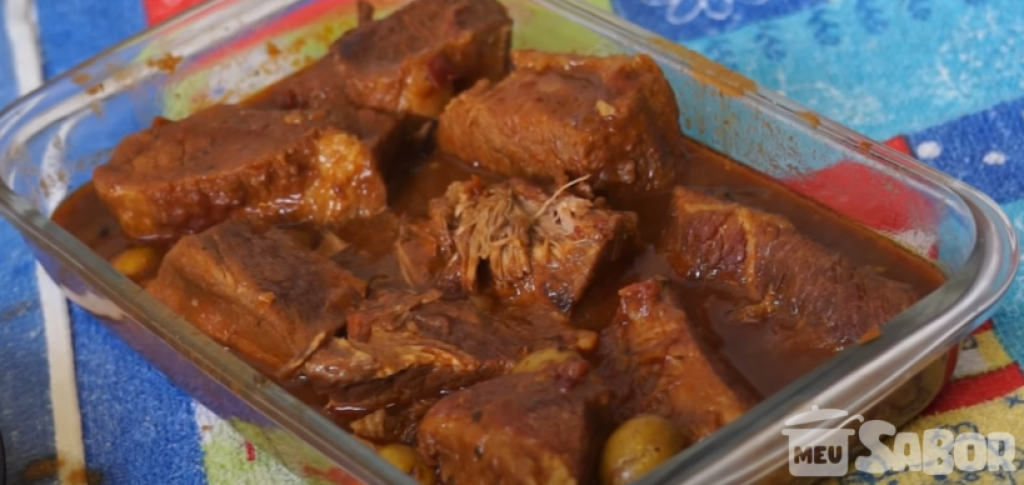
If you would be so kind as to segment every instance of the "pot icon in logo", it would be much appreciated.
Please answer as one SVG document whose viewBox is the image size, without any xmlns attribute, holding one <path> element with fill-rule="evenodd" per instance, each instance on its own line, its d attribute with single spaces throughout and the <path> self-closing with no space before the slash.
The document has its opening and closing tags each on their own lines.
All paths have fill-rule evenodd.
<svg viewBox="0 0 1024 485">
<path fill-rule="evenodd" d="M 795 477 L 837 477 L 845 475 L 848 470 L 849 448 L 849 437 L 854 434 L 854 430 L 843 428 L 854 419 L 863 422 L 862 415 L 853 415 L 836 428 L 786 428 L 781 433 L 789 437 L 789 471 Z M 821 409 L 815 404 L 810 411 L 792 416 L 785 422 L 785 426 L 802 426 L 817 422 L 846 418 L 849 414 L 843 410 Z"/>
</svg>

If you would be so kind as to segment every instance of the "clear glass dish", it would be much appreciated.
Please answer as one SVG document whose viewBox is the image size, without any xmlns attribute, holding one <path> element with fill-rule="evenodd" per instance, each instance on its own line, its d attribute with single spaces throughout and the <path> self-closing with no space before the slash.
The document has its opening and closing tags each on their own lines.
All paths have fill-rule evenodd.
<svg viewBox="0 0 1024 485">
<path fill-rule="evenodd" d="M 812 198 L 931 259 L 949 276 L 947 284 L 886 325 L 878 338 L 845 351 L 644 478 L 642 484 L 697 484 L 789 480 L 786 470 L 788 454 L 783 420 L 816 405 L 902 424 L 922 410 L 938 394 L 955 360 L 954 346 L 987 317 L 1008 288 L 1018 264 L 1017 241 L 1006 218 L 991 200 L 976 190 L 819 116 L 689 51 L 624 22 L 580 0 L 503 0 L 515 20 L 514 47 L 596 54 L 621 52 L 646 53 L 660 63 L 677 93 L 685 134 L 739 161 L 776 177 Z M 108 326 L 198 400 L 234 424 L 241 433 L 311 483 L 414 484 L 319 413 L 269 381 L 156 301 L 48 218 L 58 203 L 90 178 L 92 170 L 124 136 L 148 126 L 155 116 L 181 117 L 211 103 L 238 101 L 323 55 L 329 42 L 356 23 L 354 0 L 216 0 L 135 37 L 27 95 L 0 114 L 0 212 L 21 231 L 48 272 L 72 300 L 102 318 Z M 823 184 L 815 177 L 838 167 L 846 174 Z M 403 0 L 375 1 L 383 13 L 401 4 Z M 866 213 L 856 199 L 871 197 L 873 212 Z M 821 422 L 820 429 L 836 427 L 839 423 Z"/>
</svg>

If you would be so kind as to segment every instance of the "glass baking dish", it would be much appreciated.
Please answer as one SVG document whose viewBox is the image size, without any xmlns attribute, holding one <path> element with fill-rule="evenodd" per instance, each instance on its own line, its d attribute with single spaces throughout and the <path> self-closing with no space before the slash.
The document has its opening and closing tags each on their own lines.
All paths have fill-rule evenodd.
<svg viewBox="0 0 1024 485">
<path fill-rule="evenodd" d="M 787 439 L 782 433 L 786 417 L 808 410 L 812 404 L 902 424 L 921 411 L 945 384 L 955 360 L 955 344 L 987 318 L 1012 281 L 1018 262 L 1016 239 L 1006 218 L 991 200 L 974 189 L 817 115 L 702 57 L 629 24 L 581 0 L 503 0 L 515 21 L 514 46 L 591 54 L 646 53 L 659 62 L 676 91 L 684 133 L 742 163 L 767 173 L 811 198 L 930 259 L 949 277 L 941 288 L 887 324 L 877 338 L 848 349 L 644 478 L 642 484 L 691 484 L 787 481 Z M 158 303 L 47 217 L 60 201 L 90 178 L 92 170 L 124 136 L 148 126 L 156 115 L 177 119 L 212 103 L 238 101 L 322 56 L 329 42 L 356 23 L 354 0 L 216 0 L 129 40 L 17 101 L 0 115 L 0 211 L 26 238 L 44 267 L 71 300 L 89 310 L 184 389 L 234 425 L 246 437 L 311 483 L 414 484 L 344 431 L 264 377 Z M 398 0 L 375 1 L 383 14 L 405 2 Z M 838 422 L 819 422 L 820 429 L 837 428 Z"/>
</svg>

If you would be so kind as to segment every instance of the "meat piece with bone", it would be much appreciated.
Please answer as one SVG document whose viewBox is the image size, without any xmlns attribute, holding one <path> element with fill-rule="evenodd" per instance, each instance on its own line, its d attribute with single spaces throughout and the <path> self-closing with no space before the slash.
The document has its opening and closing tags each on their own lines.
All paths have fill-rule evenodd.
<svg viewBox="0 0 1024 485">
<path fill-rule="evenodd" d="M 364 8 L 358 27 L 347 32 L 333 44 L 328 55 L 312 66 L 276 86 L 267 98 L 271 105 L 290 109 L 296 107 L 330 108 L 340 102 L 347 102 L 395 113 L 408 114 L 418 118 L 435 118 L 455 94 L 481 79 L 497 81 L 508 72 L 511 21 L 504 7 L 496 0 L 416 0 L 384 18 L 373 20 Z"/>
<path fill-rule="evenodd" d="M 330 397 L 330 407 L 338 409 L 373 411 L 381 408 L 432 398 L 505 373 L 525 355 L 536 349 L 554 347 L 587 353 L 597 345 L 597 335 L 589 331 L 574 329 L 555 321 L 527 320 L 496 312 L 486 312 L 473 300 L 445 300 L 439 291 L 414 292 L 395 290 L 379 291 L 347 317 L 347 337 L 332 339 L 306 361 L 302 373 L 319 392 Z"/>
</svg>

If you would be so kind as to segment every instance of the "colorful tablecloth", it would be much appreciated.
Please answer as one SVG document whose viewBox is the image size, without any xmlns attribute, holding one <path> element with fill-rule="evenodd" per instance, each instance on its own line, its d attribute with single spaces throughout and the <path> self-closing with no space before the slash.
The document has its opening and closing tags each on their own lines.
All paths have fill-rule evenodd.
<svg viewBox="0 0 1024 485">
<path fill-rule="evenodd" d="M 1024 2 L 1019 0 L 592 0 L 624 17 L 694 49 L 827 116 L 887 143 L 986 191 L 1004 207 L 1019 233 L 1024 230 Z M 67 394 L 51 388 L 50 362 L 69 358 L 47 333 L 32 257 L 10 225 L 0 224 L 0 381 L 0 431 L 7 446 L 10 483 L 55 483 L 63 462 L 56 459 L 57 441 L 79 447 L 89 473 L 72 478 L 107 484 L 245 484 L 294 483 L 298 481 L 227 428 L 218 418 L 172 385 L 82 311 L 71 306 L 78 405 L 69 408 Z M 0 106 L 43 79 L 51 77 L 196 1 L 192 0 L 2 0 L 0 22 Z M 933 407 L 908 428 L 923 429 L 944 426 L 956 431 L 1011 432 L 1024 444 L 1024 319 L 1024 285 L 1017 283 L 993 320 L 964 342 L 954 380 Z M 959 473 L 938 477 L 911 472 L 881 477 L 853 475 L 840 481 L 848 483 L 1015 483 L 1024 478 L 1024 465 L 1014 473 Z M 78 425 L 80 407 L 81 439 L 54 422 Z"/>
</svg>

